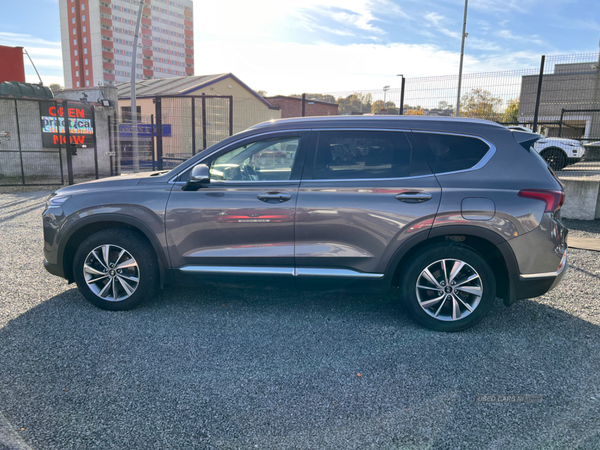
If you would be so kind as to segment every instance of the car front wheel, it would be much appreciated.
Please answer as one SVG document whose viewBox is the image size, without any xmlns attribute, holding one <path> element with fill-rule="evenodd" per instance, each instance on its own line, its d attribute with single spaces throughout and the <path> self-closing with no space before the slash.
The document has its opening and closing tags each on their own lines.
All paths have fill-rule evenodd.
<svg viewBox="0 0 600 450">
<path fill-rule="evenodd" d="M 125 229 L 108 229 L 97 232 L 86 239 L 78 248 L 74 258 L 73 269 L 74 277 L 80 291 L 88 301 L 100 308 L 108 310 L 128 310 L 138 305 L 142 300 L 149 299 L 154 293 L 158 278 L 158 266 L 155 254 L 149 243 L 137 234 Z"/>
<path fill-rule="evenodd" d="M 468 247 L 458 244 L 443 244 L 426 248 L 406 269 L 401 281 L 402 302 L 413 318 L 424 326 L 437 331 L 460 331 L 475 325 L 487 315 L 493 304 L 496 294 L 496 284 L 493 272 L 485 260 L 479 254 Z"/>
</svg>

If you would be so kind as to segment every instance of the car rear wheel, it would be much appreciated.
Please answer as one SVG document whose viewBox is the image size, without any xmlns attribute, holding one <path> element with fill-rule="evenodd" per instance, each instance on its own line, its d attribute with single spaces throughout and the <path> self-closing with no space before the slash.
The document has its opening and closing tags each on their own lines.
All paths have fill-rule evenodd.
<svg viewBox="0 0 600 450">
<path fill-rule="evenodd" d="M 79 289 L 86 299 L 99 308 L 110 310 L 126 310 L 134 308 L 143 300 L 148 299 L 152 296 L 155 290 L 158 278 L 158 266 L 155 254 L 149 243 L 137 234 L 127 230 L 119 229 L 107 229 L 93 234 L 82 243 L 77 250 L 74 258 L 73 269 L 74 277 Z"/>
<path fill-rule="evenodd" d="M 496 284 L 493 272 L 485 260 L 477 253 L 468 247 L 457 244 L 442 244 L 428 248 L 419 255 L 406 270 L 401 280 L 402 302 L 413 318 L 424 326 L 437 331 L 460 331 L 475 325 L 487 315 L 493 304 L 496 294 Z"/>
<path fill-rule="evenodd" d="M 554 171 L 558 171 L 566 167 L 567 163 L 567 157 L 564 151 L 558 148 L 551 148 L 543 151 L 541 155 L 548 164 Z"/>
</svg>

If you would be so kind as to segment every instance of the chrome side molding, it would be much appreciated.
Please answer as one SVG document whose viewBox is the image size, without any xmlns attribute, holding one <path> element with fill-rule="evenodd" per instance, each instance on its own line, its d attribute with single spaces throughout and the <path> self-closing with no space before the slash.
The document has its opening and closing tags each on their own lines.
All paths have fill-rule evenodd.
<svg viewBox="0 0 600 450">
<path fill-rule="evenodd" d="M 180 271 L 186 273 L 211 274 L 233 274 L 256 275 L 273 275 L 309 277 L 315 276 L 320 277 L 369 278 L 383 278 L 385 274 L 359 272 L 348 269 L 301 268 L 275 267 L 251 267 L 229 266 L 198 266 L 190 265 L 179 268 Z"/>
</svg>

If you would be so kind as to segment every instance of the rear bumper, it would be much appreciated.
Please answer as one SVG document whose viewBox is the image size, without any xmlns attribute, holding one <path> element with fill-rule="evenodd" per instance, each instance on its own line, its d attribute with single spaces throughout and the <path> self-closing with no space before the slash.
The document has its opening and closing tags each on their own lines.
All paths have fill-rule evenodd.
<svg viewBox="0 0 600 450">
<path fill-rule="evenodd" d="M 515 293 L 517 299 L 522 299 L 538 297 L 545 294 L 556 287 L 561 281 L 568 269 L 566 262 L 563 268 L 557 275 L 536 277 L 523 278 L 522 275 L 515 283 Z"/>
</svg>

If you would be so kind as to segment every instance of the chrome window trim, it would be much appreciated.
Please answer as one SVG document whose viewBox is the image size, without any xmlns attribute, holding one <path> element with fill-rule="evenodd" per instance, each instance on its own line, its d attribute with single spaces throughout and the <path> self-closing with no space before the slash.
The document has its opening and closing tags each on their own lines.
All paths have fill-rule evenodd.
<svg viewBox="0 0 600 450">
<path fill-rule="evenodd" d="M 435 176 L 441 176 L 466 172 L 478 170 L 484 167 L 494 155 L 497 149 L 496 146 L 486 139 L 479 136 L 461 133 L 445 132 L 435 131 L 417 130 L 413 130 L 413 133 L 428 134 L 435 134 L 444 135 L 459 136 L 477 139 L 483 142 L 490 148 L 477 164 L 470 168 L 456 171 L 443 172 L 439 173 L 435 173 Z"/>
<path fill-rule="evenodd" d="M 230 146 L 245 140 L 267 135 L 275 133 L 308 132 L 313 130 L 310 129 L 288 129 L 284 130 L 273 130 L 266 132 L 255 134 L 241 138 L 230 143 L 226 147 Z M 211 156 L 225 148 L 225 146 L 218 148 L 206 155 L 195 164 L 201 163 Z M 168 183 L 175 184 L 175 179 L 177 178 L 185 172 L 191 168 L 188 166 L 179 172 L 170 179 L 169 179 Z M 193 155 L 189 158 L 192 158 L 196 155 Z M 255 183 L 253 180 L 249 182 Z M 290 181 L 297 181 L 295 180 L 287 180 Z"/>
<path fill-rule="evenodd" d="M 312 276 L 323 277 L 364 278 L 383 278 L 385 274 L 359 272 L 349 269 L 310 268 L 273 267 L 231 266 L 203 266 L 190 265 L 179 268 L 180 271 L 186 273 L 227 274 L 264 275 L 276 275 L 308 277 Z"/>
<path fill-rule="evenodd" d="M 415 179 L 432 177 L 436 176 L 433 174 L 429 174 L 425 175 L 413 176 L 407 177 L 385 178 L 364 178 L 342 179 L 309 179 L 301 180 L 302 184 L 306 182 L 320 182 L 318 183 L 327 182 L 349 182 L 372 181 L 397 181 Z"/>
</svg>

